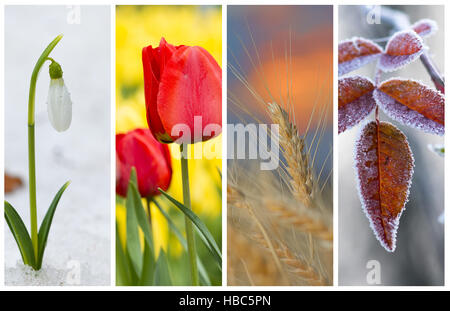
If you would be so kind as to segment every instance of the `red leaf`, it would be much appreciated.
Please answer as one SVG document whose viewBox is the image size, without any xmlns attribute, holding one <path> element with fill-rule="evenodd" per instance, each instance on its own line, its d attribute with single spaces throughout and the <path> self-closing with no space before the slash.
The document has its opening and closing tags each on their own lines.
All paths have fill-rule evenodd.
<svg viewBox="0 0 450 311">
<path fill-rule="evenodd" d="M 400 130 L 390 123 L 384 122 L 377 123 L 373 121 L 369 123 L 364 127 L 356 144 L 356 150 L 355 157 L 357 177 L 362 205 L 375 235 L 385 249 L 392 253 L 396 247 L 396 237 L 400 216 L 404 210 L 409 193 L 409 189 L 413 173 L 414 161 L 409 145 L 405 136 Z"/>
<path fill-rule="evenodd" d="M 382 53 L 382 49 L 375 43 L 369 40 L 362 38 L 353 38 L 353 39 L 344 41 L 339 44 L 338 50 L 339 76 L 347 73 L 357 69 L 363 66 L 379 57 Z"/>
<path fill-rule="evenodd" d="M 437 31 L 437 24 L 434 20 L 428 19 L 421 19 L 411 26 L 412 31 L 413 30 L 419 35 L 423 38 L 429 36 L 433 34 Z"/>
<path fill-rule="evenodd" d="M 410 63 L 415 60 L 423 53 L 424 49 L 423 42 L 421 38 L 418 34 L 411 30 L 407 30 L 394 34 L 387 44 L 385 52 L 380 59 L 379 66 L 383 71 L 387 72 L 396 70 L 405 65 Z"/>
<path fill-rule="evenodd" d="M 375 88 L 374 84 L 366 78 L 358 76 L 353 76 L 339 79 L 338 84 L 339 97 L 338 106 L 338 132 L 341 133 L 357 124 L 370 114 L 370 112 L 375 108 L 376 103 L 372 95 Z"/>
<path fill-rule="evenodd" d="M 412 80 L 398 79 L 391 79 L 382 83 L 374 93 L 374 97 L 377 103 L 389 117 L 405 125 L 423 130 L 423 131 L 439 135 L 443 135 L 445 131 L 445 100 L 443 94 L 420 83 Z"/>
</svg>

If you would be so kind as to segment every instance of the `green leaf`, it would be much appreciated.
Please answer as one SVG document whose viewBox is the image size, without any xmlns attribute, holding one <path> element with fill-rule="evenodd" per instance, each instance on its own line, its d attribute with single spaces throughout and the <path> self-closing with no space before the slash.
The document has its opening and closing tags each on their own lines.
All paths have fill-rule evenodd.
<svg viewBox="0 0 450 311">
<path fill-rule="evenodd" d="M 161 248 L 156 265 L 154 279 L 154 285 L 159 286 L 170 286 L 172 285 L 171 276 L 170 278 L 169 268 L 167 260 L 167 258 L 164 251 Z"/>
<path fill-rule="evenodd" d="M 204 238 L 206 243 L 211 252 L 220 266 L 222 263 L 222 259 L 221 252 L 216 242 L 206 226 L 200 219 L 196 214 L 186 207 L 163 190 L 159 188 L 159 191 L 167 198 L 187 216 L 194 224 L 198 229 L 201 234 Z"/>
<path fill-rule="evenodd" d="M 186 240 L 175 224 L 167 213 L 159 204 L 156 200 L 153 200 L 153 201 L 157 207 L 166 219 L 171 230 L 175 235 L 178 239 L 180 243 L 187 252 L 187 248 L 188 249 Z M 201 284 L 205 286 L 210 286 L 211 282 L 208 275 L 206 270 L 199 256 L 197 254 L 197 263 L 199 271 Z"/>
<path fill-rule="evenodd" d="M 129 184 L 127 194 L 127 242 L 128 240 L 128 229 L 130 228 L 128 222 L 128 216 L 133 217 L 132 225 L 138 233 L 138 228 L 141 228 L 144 235 L 145 244 L 143 254 L 140 247 L 140 243 L 138 244 L 139 248 L 139 256 L 132 257 L 128 248 L 128 250 L 134 266 L 139 265 L 139 270 L 135 270 L 139 277 L 139 279 L 134 285 L 138 285 L 137 283 L 150 284 L 153 282 L 155 266 L 155 258 L 153 244 L 153 238 L 151 228 L 146 213 L 145 213 L 140 194 L 138 190 L 136 174 L 134 166 L 131 171 Z"/>
<path fill-rule="evenodd" d="M 155 269 L 155 261 L 153 252 L 146 240 L 144 251 L 142 276 L 141 274 L 139 285 L 144 286 L 149 286 L 153 285 Z"/>
<path fill-rule="evenodd" d="M 136 217 L 137 222 L 140 228 L 142 229 L 145 239 L 149 245 L 148 245 L 154 255 L 153 238 L 152 233 L 148 219 L 143 207 L 142 202 L 137 186 L 137 182 L 130 182 L 130 190 L 129 188 L 130 194 L 129 194 L 133 199 L 134 203 L 133 205 Z M 133 167 L 131 175 L 135 180 L 135 172 Z M 134 177 L 132 176 L 134 171 Z"/>
<path fill-rule="evenodd" d="M 62 195 L 70 183 L 69 181 L 62 186 L 56 194 L 51 204 L 48 209 L 44 218 L 41 224 L 38 234 L 38 258 L 36 263 L 37 271 L 41 268 L 45 250 L 46 245 L 50 229 L 55 212 L 60 199 Z"/>
<path fill-rule="evenodd" d="M 5 218 L 10 229 L 15 239 L 21 254 L 24 264 L 31 266 L 35 269 L 35 259 L 34 252 L 31 239 L 26 227 L 23 222 L 19 215 L 16 211 L 11 204 L 5 201 L 4 208 L 4 212 Z"/>
<path fill-rule="evenodd" d="M 135 192 L 133 190 L 133 183 L 136 182 L 137 184 L 136 173 L 134 166 L 131 171 L 130 178 L 127 191 L 126 208 L 126 251 L 132 263 L 134 270 L 138 276 L 142 273 L 142 260 L 143 256 L 141 248 L 139 236 L 138 223 L 136 213 L 136 207 L 137 201 L 140 201 L 140 197 L 138 194 L 138 200 L 136 200 L 135 196 Z"/>
<path fill-rule="evenodd" d="M 116 234 L 116 285 L 121 286 L 128 286 L 132 284 L 132 273 L 130 269 L 130 265 L 128 264 L 128 260 L 121 243 L 120 239 L 119 234 Z M 116 232 L 118 232 L 117 223 L 116 224 Z"/>
</svg>

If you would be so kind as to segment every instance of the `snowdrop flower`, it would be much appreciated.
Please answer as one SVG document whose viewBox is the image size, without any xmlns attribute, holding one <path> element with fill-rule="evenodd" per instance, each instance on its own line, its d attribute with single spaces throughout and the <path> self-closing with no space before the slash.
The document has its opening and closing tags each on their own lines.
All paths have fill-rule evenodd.
<svg viewBox="0 0 450 311">
<path fill-rule="evenodd" d="M 48 95 L 47 106 L 48 115 L 50 122 L 56 131 L 60 132 L 64 131 L 68 129 L 71 123 L 72 117 L 72 102 L 68 91 L 65 85 L 64 81 L 62 77 L 62 70 L 60 65 L 54 61 L 50 64 L 49 69 L 51 79 L 50 84 Z"/>
</svg>

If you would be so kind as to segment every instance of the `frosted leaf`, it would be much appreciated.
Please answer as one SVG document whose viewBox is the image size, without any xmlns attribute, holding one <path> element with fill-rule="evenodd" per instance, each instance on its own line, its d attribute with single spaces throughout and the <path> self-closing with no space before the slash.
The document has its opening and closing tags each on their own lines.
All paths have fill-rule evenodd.
<svg viewBox="0 0 450 311">
<path fill-rule="evenodd" d="M 413 30 L 419 35 L 423 38 L 429 36 L 433 34 L 437 31 L 438 27 L 436 22 L 434 20 L 428 19 L 421 19 L 412 25 L 411 28 Z"/>
<path fill-rule="evenodd" d="M 359 68 L 379 58 L 383 50 L 375 43 L 369 40 L 362 38 L 355 37 L 349 40 L 342 41 L 339 45 L 338 50 L 338 75 L 340 76 L 350 72 Z"/>
<path fill-rule="evenodd" d="M 384 122 L 377 123 L 373 121 L 364 126 L 356 143 L 355 156 L 357 183 L 363 210 L 369 220 L 370 225 L 375 235 L 383 247 L 389 252 L 393 252 L 396 247 L 396 237 L 401 215 L 405 208 L 413 173 L 414 161 L 409 145 L 405 136 L 400 130 L 390 123 Z"/>
<path fill-rule="evenodd" d="M 374 88 L 374 84 L 369 79 L 358 76 L 353 76 L 339 79 L 338 84 L 339 99 L 338 100 L 338 133 L 341 133 L 351 128 L 360 122 L 372 112 L 376 105 L 372 95 Z"/>
<path fill-rule="evenodd" d="M 381 70 L 388 72 L 396 70 L 412 62 L 418 58 L 423 53 L 424 49 L 423 41 L 419 35 L 415 32 L 411 30 L 407 30 L 394 34 L 387 44 L 385 51 L 381 57 L 378 65 Z"/>
<path fill-rule="evenodd" d="M 389 117 L 407 126 L 413 127 L 432 134 L 442 135 L 445 133 L 444 114 L 445 107 L 444 102 L 444 96 L 439 92 L 429 88 L 413 80 L 395 79 L 391 79 L 382 83 L 374 93 L 374 97 L 376 102 Z"/>
</svg>

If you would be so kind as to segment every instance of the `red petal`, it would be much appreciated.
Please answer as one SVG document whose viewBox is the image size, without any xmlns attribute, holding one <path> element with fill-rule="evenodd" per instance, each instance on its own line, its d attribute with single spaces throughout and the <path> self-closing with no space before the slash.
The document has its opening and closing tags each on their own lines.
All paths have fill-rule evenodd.
<svg viewBox="0 0 450 311">
<path fill-rule="evenodd" d="M 161 77 L 160 87 L 157 102 L 157 109 L 163 125 L 167 133 L 171 134 L 173 126 L 182 124 L 188 127 L 191 135 L 186 137 L 189 142 L 195 142 L 209 139 L 219 134 L 220 130 L 210 135 L 203 135 L 203 131 L 208 124 L 216 124 L 221 126 L 222 100 L 221 90 L 222 84 L 221 69 L 215 60 L 207 51 L 200 47 L 189 47 L 185 46 L 178 49 L 167 63 L 164 72 Z M 194 131 L 194 117 L 201 117 L 201 130 Z M 175 133 L 171 137 L 175 140 L 181 137 Z"/>
<path fill-rule="evenodd" d="M 116 193 L 124 197 L 125 197 L 127 193 L 127 186 L 128 182 L 127 181 L 129 177 L 129 173 L 128 172 L 128 177 L 126 181 L 123 177 L 126 175 L 126 169 L 123 163 L 121 162 L 120 157 L 117 151 L 118 145 L 119 147 L 121 141 L 125 135 L 126 134 L 117 134 L 116 137 Z"/>
<path fill-rule="evenodd" d="M 143 68 L 144 80 L 144 86 L 146 106 L 146 113 L 148 125 L 150 129 L 154 135 L 159 141 L 161 137 L 166 136 L 165 131 L 157 112 L 157 99 L 159 88 L 159 74 L 160 70 L 159 59 L 159 53 L 156 53 L 152 46 L 147 47 L 143 48 L 142 53 Z"/>
<path fill-rule="evenodd" d="M 137 129 L 119 137 L 116 136 L 116 152 L 118 160 L 120 164 L 120 171 L 119 180 L 116 186 L 116 190 L 118 194 L 125 196 L 130 176 L 131 168 L 135 166 L 137 173 L 138 185 L 139 191 L 142 197 L 154 196 L 159 194 L 158 187 L 167 190 L 170 184 L 172 172 L 168 146 L 160 143 L 154 138 L 148 129 Z"/>
</svg>

